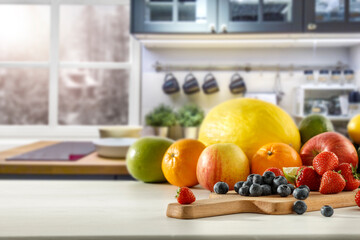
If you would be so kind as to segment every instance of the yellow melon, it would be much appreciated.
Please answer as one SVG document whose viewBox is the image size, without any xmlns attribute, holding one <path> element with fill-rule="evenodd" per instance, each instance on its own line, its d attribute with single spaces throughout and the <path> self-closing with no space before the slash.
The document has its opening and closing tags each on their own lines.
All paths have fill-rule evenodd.
<svg viewBox="0 0 360 240">
<path fill-rule="evenodd" d="M 216 106 L 206 116 L 200 128 L 199 136 L 199 140 L 207 146 L 217 143 L 235 143 L 243 150 L 250 160 L 259 148 L 268 143 L 277 142 L 288 144 L 294 148 L 298 152 L 301 144 L 299 131 L 293 120 L 286 112 L 276 105 L 256 99 L 242 98 L 227 101 Z"/>
</svg>

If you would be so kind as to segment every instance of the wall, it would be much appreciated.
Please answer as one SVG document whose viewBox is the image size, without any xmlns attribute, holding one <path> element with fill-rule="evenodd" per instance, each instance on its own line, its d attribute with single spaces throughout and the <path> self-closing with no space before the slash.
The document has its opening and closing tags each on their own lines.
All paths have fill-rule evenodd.
<svg viewBox="0 0 360 240">
<path fill-rule="evenodd" d="M 315 50 L 311 48 L 261 48 L 239 49 L 170 49 L 154 48 L 148 49 L 143 46 L 142 53 L 142 67 L 141 114 L 142 124 L 145 115 L 155 107 L 162 103 L 173 106 L 176 109 L 188 102 L 195 102 L 207 111 L 219 103 L 229 99 L 239 97 L 229 92 L 228 87 L 230 79 L 234 72 L 213 72 L 220 86 L 221 91 L 213 95 L 206 95 L 201 92 L 191 96 L 187 96 L 182 92 L 173 96 L 162 93 L 162 86 L 165 74 L 164 72 L 157 73 L 154 69 L 153 66 L 156 61 L 169 64 L 206 64 L 213 65 L 220 64 L 279 64 L 284 65 L 288 64 L 303 65 L 334 65 L 339 61 L 349 64 L 349 48 L 319 48 Z M 249 92 L 272 92 L 276 72 L 240 72 L 246 83 Z M 282 72 L 281 75 L 282 86 L 285 93 L 284 98 L 280 104 L 287 112 L 292 113 L 292 109 L 294 93 L 294 88 L 300 84 L 303 79 L 303 72 L 295 72 L 292 74 L 288 72 Z M 181 86 L 184 82 L 184 78 L 188 72 L 173 72 Z M 192 72 L 202 84 L 203 78 L 207 72 Z"/>
</svg>

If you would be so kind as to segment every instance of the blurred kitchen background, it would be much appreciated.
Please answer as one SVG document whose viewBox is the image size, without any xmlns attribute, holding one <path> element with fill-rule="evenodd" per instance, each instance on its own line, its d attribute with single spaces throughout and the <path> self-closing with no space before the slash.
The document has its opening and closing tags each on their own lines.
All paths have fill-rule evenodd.
<svg viewBox="0 0 360 240">
<path fill-rule="evenodd" d="M 229 99 L 243 97 L 259 98 L 277 104 L 284 109 L 297 121 L 312 113 L 327 115 L 340 132 L 346 133 L 346 124 L 352 116 L 360 112 L 360 95 L 358 91 L 360 68 L 360 0 L 132 0 L 0 0 L 0 141 L 4 146 L 16 145 L 39 139 L 90 139 L 98 137 L 98 127 L 103 126 L 125 125 L 132 126 L 144 126 L 143 134 L 154 134 L 153 126 L 171 126 L 167 135 L 175 139 L 184 136 L 177 122 L 158 123 L 149 115 L 156 108 L 162 105 L 177 112 L 184 106 L 197 106 L 196 110 L 207 112 L 216 105 Z M 188 120 L 186 126 L 192 125 Z"/>
</svg>

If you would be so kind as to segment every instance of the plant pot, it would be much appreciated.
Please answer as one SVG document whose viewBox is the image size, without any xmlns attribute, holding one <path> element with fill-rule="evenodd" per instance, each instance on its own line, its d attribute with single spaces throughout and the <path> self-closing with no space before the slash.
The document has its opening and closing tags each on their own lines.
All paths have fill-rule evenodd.
<svg viewBox="0 0 360 240">
<path fill-rule="evenodd" d="M 168 137 L 169 131 L 169 127 L 154 127 L 154 132 L 156 136 L 163 137 Z"/>
<path fill-rule="evenodd" d="M 184 138 L 197 139 L 198 137 L 199 128 L 197 127 L 183 127 L 182 130 L 183 130 L 183 134 Z"/>
</svg>

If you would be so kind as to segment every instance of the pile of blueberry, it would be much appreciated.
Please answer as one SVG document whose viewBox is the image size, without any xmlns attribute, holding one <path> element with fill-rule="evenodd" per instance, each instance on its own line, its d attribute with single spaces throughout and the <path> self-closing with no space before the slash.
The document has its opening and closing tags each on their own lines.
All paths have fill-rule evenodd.
<svg viewBox="0 0 360 240">
<path fill-rule="evenodd" d="M 262 176 L 258 174 L 252 174 L 248 176 L 246 181 L 238 181 L 234 186 L 235 193 L 236 192 L 242 196 L 252 196 L 250 197 L 266 196 L 274 194 L 278 194 L 282 197 L 286 197 L 292 194 L 297 200 L 294 203 L 293 207 L 293 211 L 298 214 L 302 214 L 306 212 L 307 206 L 304 200 L 310 195 L 310 190 L 308 186 L 305 185 L 299 186 L 296 190 L 294 185 L 290 184 L 284 176 L 276 176 L 272 171 L 266 171 Z M 229 191 L 229 187 L 227 183 L 223 182 L 217 182 L 214 186 L 214 192 L 218 194 L 225 194 Z M 329 217 L 333 214 L 333 210 L 331 206 L 325 205 L 321 210 L 321 214 L 324 216 Z"/>
</svg>

